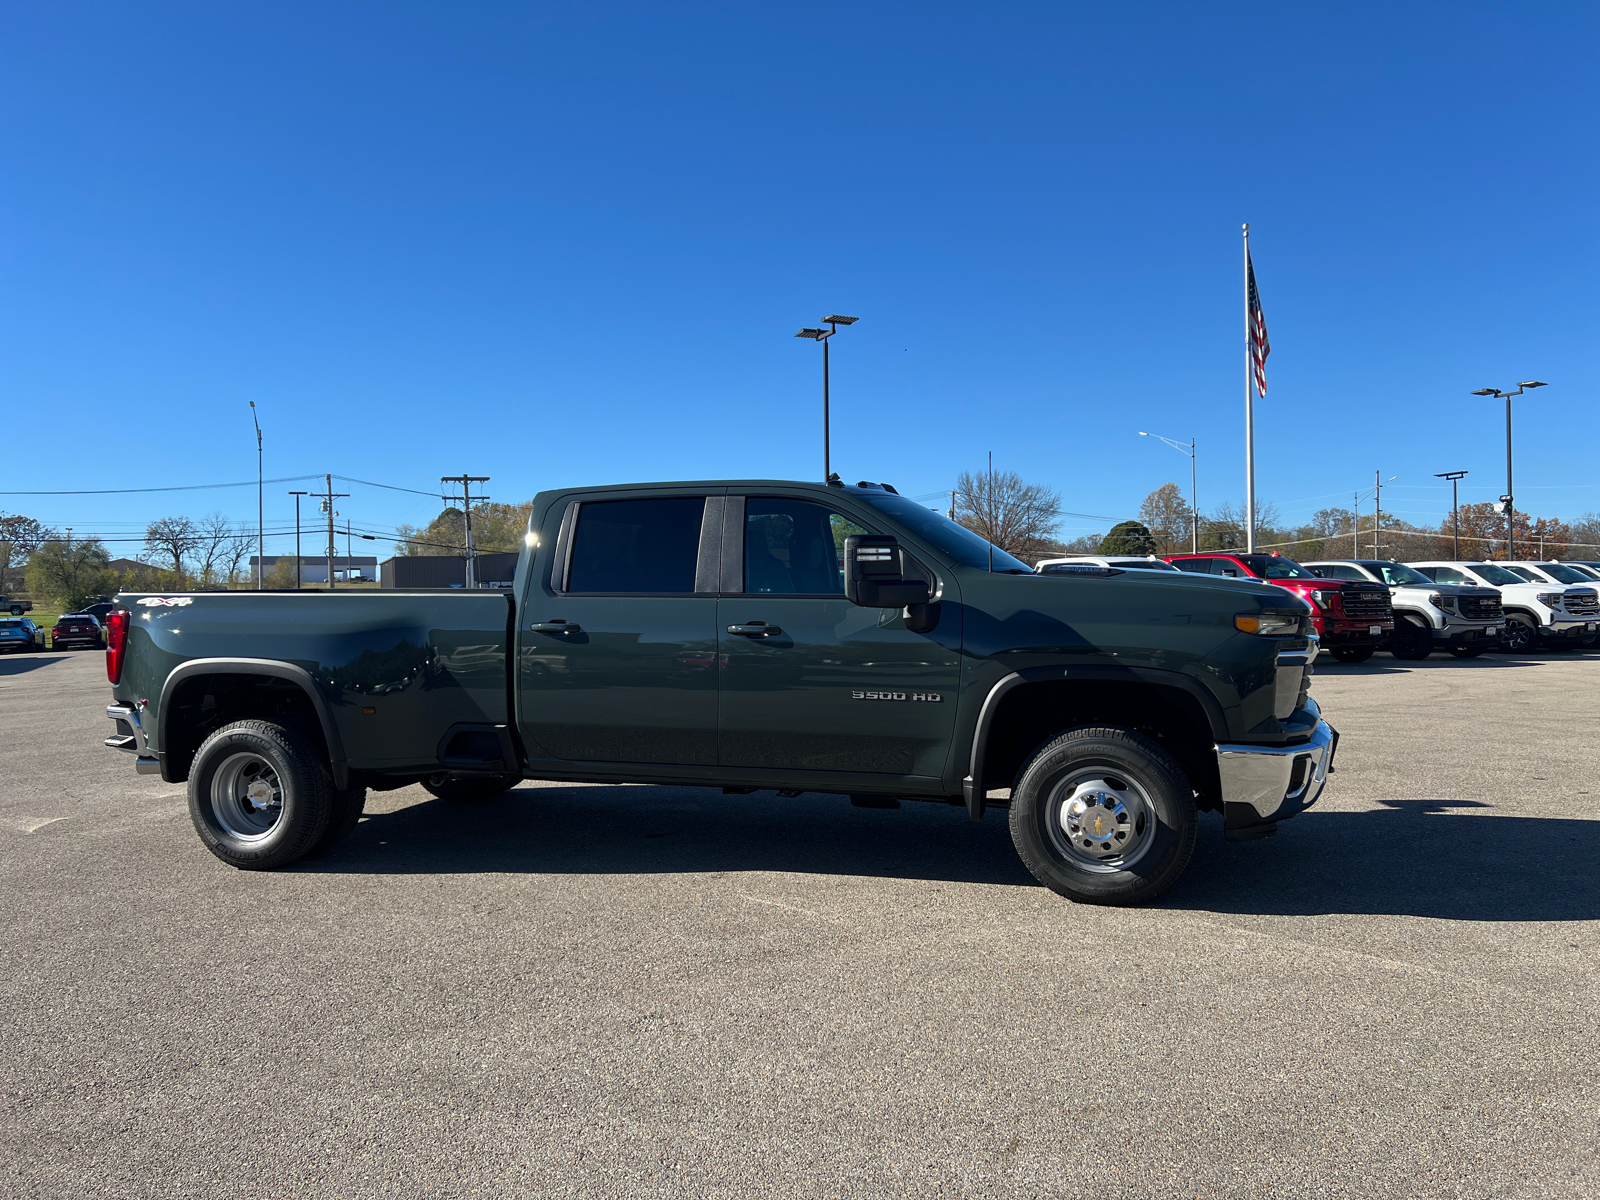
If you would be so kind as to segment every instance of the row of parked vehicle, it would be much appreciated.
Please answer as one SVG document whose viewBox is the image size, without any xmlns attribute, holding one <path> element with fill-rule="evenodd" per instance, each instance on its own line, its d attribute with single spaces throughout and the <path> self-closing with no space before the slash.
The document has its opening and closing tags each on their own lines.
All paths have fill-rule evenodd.
<svg viewBox="0 0 1600 1200">
<path fill-rule="evenodd" d="M 97 649 L 107 644 L 103 621 L 114 606 L 109 602 L 101 602 L 82 612 L 63 614 L 48 632 L 30 618 L 17 616 L 0 617 L 0 652 L 41 652 L 47 649 Z"/>
<path fill-rule="evenodd" d="M 1577 649 L 1600 642 L 1600 561 L 1524 561 L 1518 562 L 1428 561 L 1405 564 L 1393 560 L 1342 559 L 1300 563 L 1280 555 L 1222 552 L 1159 557 L 1083 556 L 1043 560 L 1035 568 L 1042 573 L 1103 569 L 1197 573 L 1273 584 L 1294 592 L 1310 605 L 1322 648 L 1342 662 L 1363 662 L 1381 647 L 1400 659 L 1421 660 L 1437 649 L 1465 659 L 1494 649 L 1521 654 L 1538 648 Z"/>
</svg>

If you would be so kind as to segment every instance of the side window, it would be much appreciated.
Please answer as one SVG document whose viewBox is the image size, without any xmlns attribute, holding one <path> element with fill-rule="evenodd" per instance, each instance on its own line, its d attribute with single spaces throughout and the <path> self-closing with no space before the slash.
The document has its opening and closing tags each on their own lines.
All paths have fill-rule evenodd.
<svg viewBox="0 0 1600 1200">
<path fill-rule="evenodd" d="M 582 502 L 573 539 L 567 591 L 597 593 L 693 593 L 705 500 L 701 497 Z"/>
<path fill-rule="evenodd" d="M 1472 582 L 1461 571 L 1448 567 L 1424 568 L 1423 573 L 1429 576 L 1437 583 L 1450 584 L 1466 584 Z"/>
<path fill-rule="evenodd" d="M 1192 573 L 1210 573 L 1210 564 L 1215 560 L 1202 558 L 1198 559 L 1182 559 L 1171 564 L 1181 571 Z"/>
<path fill-rule="evenodd" d="M 1211 573 L 1230 578 L 1249 578 L 1246 572 L 1237 564 L 1228 559 L 1216 558 L 1211 560 Z"/>
<path fill-rule="evenodd" d="M 1366 582 L 1367 578 L 1359 569 L 1346 565 L 1332 564 L 1322 566 L 1316 569 L 1323 577 Z"/>
<path fill-rule="evenodd" d="M 749 497 L 746 502 L 744 591 L 749 594 L 790 595 L 843 595 L 843 542 L 849 535 L 871 532 L 844 515 L 814 502 L 795 499 Z"/>
</svg>

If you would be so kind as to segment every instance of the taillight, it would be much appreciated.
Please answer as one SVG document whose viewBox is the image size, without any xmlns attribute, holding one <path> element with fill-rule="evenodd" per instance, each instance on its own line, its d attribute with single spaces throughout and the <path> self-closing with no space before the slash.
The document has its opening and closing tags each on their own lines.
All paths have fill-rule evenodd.
<svg viewBox="0 0 1600 1200">
<path fill-rule="evenodd" d="M 109 682 L 114 685 L 120 682 L 123 665 L 127 637 L 130 621 L 130 614 L 124 610 L 113 610 L 107 617 L 108 640 L 106 654 L 106 669 Z"/>
</svg>

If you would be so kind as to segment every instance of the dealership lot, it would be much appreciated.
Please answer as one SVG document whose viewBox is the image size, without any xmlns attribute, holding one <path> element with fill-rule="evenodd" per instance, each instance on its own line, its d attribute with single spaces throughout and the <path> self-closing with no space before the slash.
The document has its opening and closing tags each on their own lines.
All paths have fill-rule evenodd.
<svg viewBox="0 0 1600 1200">
<path fill-rule="evenodd" d="M 1314 694 L 1343 736 L 1333 782 L 1318 806 L 1267 841 L 1228 845 L 1210 816 L 1190 871 L 1152 908 L 1077 908 L 1036 885 L 1014 856 L 1001 812 L 974 826 L 960 809 L 855 810 L 841 797 L 728 796 L 698 789 L 525 784 L 490 803 L 452 807 L 415 788 L 373 796 L 361 828 L 331 855 L 273 875 L 236 872 L 208 855 L 190 830 L 182 788 L 133 773 L 129 758 L 101 748 L 109 692 L 98 653 L 0 658 L 0 955 L 1 1194 L 24 1196 L 1246 1196 L 1589 1196 L 1600 1188 L 1596 1148 L 1600 913 L 1596 654 L 1319 664 Z"/>
</svg>

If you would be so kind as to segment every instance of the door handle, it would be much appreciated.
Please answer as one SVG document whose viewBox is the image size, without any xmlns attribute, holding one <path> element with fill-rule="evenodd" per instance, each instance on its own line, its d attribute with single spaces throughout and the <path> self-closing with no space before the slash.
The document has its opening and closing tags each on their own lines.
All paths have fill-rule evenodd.
<svg viewBox="0 0 1600 1200">
<path fill-rule="evenodd" d="M 781 628 L 761 622 L 752 622 L 744 624 L 735 624 L 728 626 L 728 633 L 750 636 L 765 636 L 778 634 L 782 632 Z"/>
<path fill-rule="evenodd" d="M 529 628 L 533 631 L 547 633 L 574 633 L 581 632 L 581 628 L 578 624 L 570 623 L 560 620 L 532 623 Z"/>
</svg>

